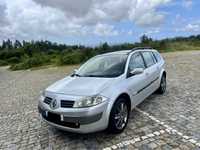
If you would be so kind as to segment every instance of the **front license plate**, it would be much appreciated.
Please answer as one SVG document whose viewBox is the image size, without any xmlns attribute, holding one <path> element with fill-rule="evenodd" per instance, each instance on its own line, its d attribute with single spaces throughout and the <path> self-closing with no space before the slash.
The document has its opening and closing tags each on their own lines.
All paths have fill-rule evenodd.
<svg viewBox="0 0 200 150">
<path fill-rule="evenodd" d="M 53 113 L 49 112 L 48 113 L 48 117 L 49 119 L 58 120 L 60 121 L 61 119 L 60 115 L 58 114 Z"/>
</svg>

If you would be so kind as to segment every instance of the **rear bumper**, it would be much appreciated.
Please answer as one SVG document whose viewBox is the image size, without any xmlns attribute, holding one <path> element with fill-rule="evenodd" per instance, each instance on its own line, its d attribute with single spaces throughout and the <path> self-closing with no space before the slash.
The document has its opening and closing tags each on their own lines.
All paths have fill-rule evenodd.
<svg viewBox="0 0 200 150">
<path fill-rule="evenodd" d="M 55 127 L 66 131 L 80 133 L 88 133 L 103 130 L 107 128 L 108 122 L 107 113 L 107 102 L 105 102 L 96 106 L 88 108 L 60 108 L 55 110 L 51 110 L 46 104 L 40 102 L 38 106 L 38 110 L 42 119 L 49 124 Z M 50 114 L 49 116 L 47 115 Z"/>
</svg>

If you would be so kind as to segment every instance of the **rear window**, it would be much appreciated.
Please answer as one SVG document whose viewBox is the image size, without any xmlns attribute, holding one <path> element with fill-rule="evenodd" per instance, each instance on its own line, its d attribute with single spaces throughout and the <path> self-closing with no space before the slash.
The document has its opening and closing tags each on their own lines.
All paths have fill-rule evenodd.
<svg viewBox="0 0 200 150">
<path fill-rule="evenodd" d="M 153 56 L 151 52 L 142 52 L 142 54 L 146 63 L 147 67 L 149 67 L 155 64 Z"/>
</svg>

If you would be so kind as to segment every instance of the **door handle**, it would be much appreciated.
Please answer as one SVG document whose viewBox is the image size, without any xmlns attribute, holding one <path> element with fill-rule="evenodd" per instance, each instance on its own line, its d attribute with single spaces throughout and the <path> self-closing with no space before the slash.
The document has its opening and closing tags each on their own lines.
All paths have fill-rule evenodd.
<svg viewBox="0 0 200 150">
<path fill-rule="evenodd" d="M 148 76 L 149 74 L 150 73 L 146 73 L 144 74 Z"/>
</svg>

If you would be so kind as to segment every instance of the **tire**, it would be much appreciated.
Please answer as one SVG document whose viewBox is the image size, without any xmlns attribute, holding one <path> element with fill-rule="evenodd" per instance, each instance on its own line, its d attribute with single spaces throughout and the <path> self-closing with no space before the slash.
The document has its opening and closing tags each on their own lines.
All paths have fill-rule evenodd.
<svg viewBox="0 0 200 150">
<path fill-rule="evenodd" d="M 128 122 L 129 116 L 129 110 L 130 110 L 126 99 L 124 98 L 119 98 L 114 104 L 110 114 L 108 129 L 109 132 L 112 133 L 117 133 L 115 134 L 119 133 L 123 132 L 123 131 L 126 127 Z"/>
<path fill-rule="evenodd" d="M 167 84 L 166 79 L 166 75 L 162 75 L 162 76 L 161 80 L 160 85 L 157 91 L 159 94 L 164 94 L 166 91 L 166 86 Z"/>
</svg>

